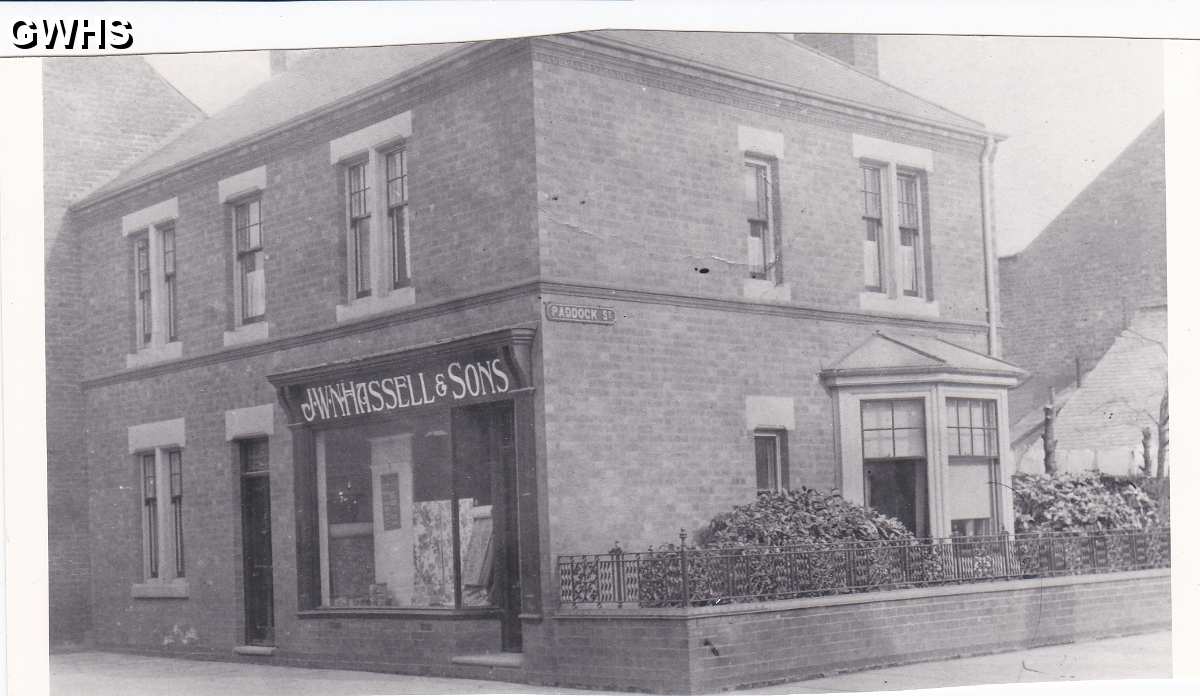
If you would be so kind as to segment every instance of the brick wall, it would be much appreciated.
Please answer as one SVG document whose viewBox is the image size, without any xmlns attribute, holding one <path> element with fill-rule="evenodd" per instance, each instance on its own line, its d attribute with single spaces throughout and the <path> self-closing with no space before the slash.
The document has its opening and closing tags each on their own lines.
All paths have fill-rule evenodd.
<svg viewBox="0 0 1200 696">
<path fill-rule="evenodd" d="M 210 353 L 222 347 L 222 332 L 232 327 L 231 242 L 227 209 L 218 202 L 217 181 L 265 163 L 268 180 L 262 199 L 266 279 L 266 317 L 272 337 L 305 333 L 335 325 L 335 305 L 346 303 L 342 170 L 329 162 L 329 140 L 406 110 L 413 111 L 413 135 L 409 142 L 412 268 L 418 305 L 531 279 L 538 271 L 533 221 L 529 62 L 518 55 L 476 69 L 469 81 L 435 80 L 420 90 L 398 92 L 369 105 L 328 116 L 309 128 L 293 130 L 261 146 L 238 151 L 205 166 L 90 208 L 81 215 L 81 252 L 94 261 L 82 269 L 86 301 L 84 333 L 89 343 L 83 370 L 87 378 L 119 371 L 133 346 L 132 248 L 120 231 L 121 216 L 175 196 L 179 202 L 176 236 L 181 339 L 185 356 Z"/>
<path fill-rule="evenodd" d="M 744 311 L 698 308 L 659 302 L 606 301 L 618 314 L 614 326 L 542 322 L 548 507 L 552 554 L 605 552 L 616 539 L 628 550 L 675 541 L 680 527 L 693 531 L 716 513 L 752 500 L 756 489 L 752 436 L 745 419 L 745 397 L 758 394 L 794 398 L 796 430 L 788 433 L 791 485 L 828 489 L 837 485 L 832 397 L 819 382 L 818 373 L 865 340 L 881 324 L 803 319 Z M 987 337 L 977 332 L 943 332 L 945 339 L 980 351 Z M 579 301 L 547 294 L 544 301 Z"/>
<path fill-rule="evenodd" d="M 47 454 L 50 623 L 51 641 L 80 640 L 89 623 L 87 483 L 83 452 L 80 370 L 85 348 L 79 329 L 83 294 L 80 277 L 83 264 L 78 240 L 65 218 L 68 205 L 201 116 L 199 110 L 171 87 L 139 56 L 52 58 L 43 60 L 45 261 L 46 265 Z"/>
<path fill-rule="evenodd" d="M 979 148 L 877 121 L 835 120 L 800 110 L 766 109 L 726 95 L 710 94 L 681 77 L 648 77 L 637 71 L 590 70 L 549 53 L 537 53 L 534 64 L 539 222 L 543 276 L 692 294 L 740 297 L 747 276 L 747 224 L 743 204 L 743 151 L 739 149 L 738 128 L 744 126 L 782 134 L 786 151 L 778 162 L 779 216 L 784 280 L 792 282 L 794 303 L 832 309 L 857 311 L 863 285 L 861 172 L 852 150 L 852 135 L 857 133 L 932 150 L 933 166 L 927 177 L 929 235 L 933 258 L 933 291 L 943 319 L 986 320 L 979 190 Z"/>
<path fill-rule="evenodd" d="M 561 615 L 552 622 L 557 648 L 556 674 L 528 674 L 528 680 L 596 688 L 702 693 L 816 677 L 842 671 L 1011 650 L 1164 629 L 1170 627 L 1170 571 L 1157 570 L 1115 574 L 880 592 L 848 596 L 656 612 L 647 610 L 576 610 L 574 615 Z M 687 676 L 679 673 L 685 645 Z"/>
<path fill-rule="evenodd" d="M 1010 412 L 1014 421 L 1047 401 L 1049 387 L 1062 388 L 1074 382 L 1076 356 L 1080 358 L 1082 372 L 1092 368 L 1141 306 L 1166 304 L 1166 271 L 1164 118 L 1160 116 L 1074 199 L 1024 251 L 1000 260 L 999 280 L 1003 357 L 1029 371 L 1032 378 L 1010 394 Z"/>
</svg>

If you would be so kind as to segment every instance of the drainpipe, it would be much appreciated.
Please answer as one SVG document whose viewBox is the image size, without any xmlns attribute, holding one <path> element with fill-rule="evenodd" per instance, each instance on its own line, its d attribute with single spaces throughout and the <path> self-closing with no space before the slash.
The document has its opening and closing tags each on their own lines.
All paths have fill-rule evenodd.
<svg viewBox="0 0 1200 696">
<path fill-rule="evenodd" d="M 996 151 L 996 138 L 989 134 L 983 151 L 980 158 L 981 184 L 981 211 L 985 266 L 984 270 L 988 332 L 987 336 L 988 354 L 993 357 L 1000 357 L 1000 349 L 998 333 L 997 265 L 997 258 L 994 223 L 993 176 L 993 168 Z"/>
</svg>

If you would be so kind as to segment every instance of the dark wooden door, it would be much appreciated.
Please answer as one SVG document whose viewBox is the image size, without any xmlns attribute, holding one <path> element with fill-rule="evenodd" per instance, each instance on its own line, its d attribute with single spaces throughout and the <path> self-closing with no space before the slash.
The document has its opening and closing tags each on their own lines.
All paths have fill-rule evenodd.
<svg viewBox="0 0 1200 696">
<path fill-rule="evenodd" d="M 273 583 L 273 572 L 271 538 L 270 491 L 269 477 L 265 472 L 255 472 L 242 475 L 243 571 L 246 641 L 250 645 L 274 645 Z"/>
</svg>

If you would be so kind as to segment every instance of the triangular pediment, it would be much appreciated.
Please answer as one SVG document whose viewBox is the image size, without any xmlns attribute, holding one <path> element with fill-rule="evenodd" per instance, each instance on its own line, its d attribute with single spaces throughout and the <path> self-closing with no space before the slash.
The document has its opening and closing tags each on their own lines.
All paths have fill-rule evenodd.
<svg viewBox="0 0 1200 696">
<path fill-rule="evenodd" d="M 1009 363 L 932 336 L 877 332 L 821 373 L 826 382 L 841 377 L 868 377 L 874 375 L 927 375 L 940 374 L 990 377 L 1016 381 L 1027 375 L 1024 370 Z"/>
</svg>

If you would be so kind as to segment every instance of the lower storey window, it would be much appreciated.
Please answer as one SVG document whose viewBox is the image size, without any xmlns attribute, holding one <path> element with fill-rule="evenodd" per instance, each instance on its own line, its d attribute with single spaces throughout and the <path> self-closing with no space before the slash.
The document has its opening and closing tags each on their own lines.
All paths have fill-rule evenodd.
<svg viewBox="0 0 1200 696">
<path fill-rule="evenodd" d="M 182 459 L 181 449 L 158 449 L 137 455 L 141 487 L 143 571 L 145 579 L 160 579 L 183 578 L 185 574 Z"/>
<path fill-rule="evenodd" d="M 754 433 L 754 444 L 757 492 L 765 492 L 786 490 L 788 486 L 786 431 L 759 430 Z"/>
<path fill-rule="evenodd" d="M 948 398 L 946 402 L 947 424 L 947 447 L 949 463 L 949 503 L 952 534 L 970 536 L 1000 533 L 999 516 L 1000 495 L 999 484 L 999 444 L 996 402 L 992 400 Z"/>
<path fill-rule="evenodd" d="M 861 401 L 862 442 L 864 469 L 864 499 L 869 507 L 880 513 L 897 519 L 918 536 L 927 536 L 929 527 L 928 514 L 924 401 L 920 399 Z"/>
<path fill-rule="evenodd" d="M 511 409 L 481 407 L 403 417 L 394 421 L 321 431 L 317 435 L 317 489 L 321 568 L 321 606 L 328 607 L 494 607 L 499 539 L 494 532 L 503 514 L 494 503 L 504 498 L 502 469 L 513 460 Z"/>
</svg>

